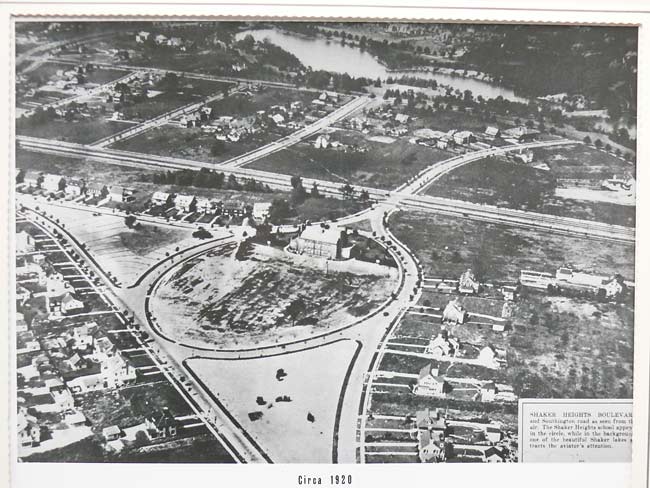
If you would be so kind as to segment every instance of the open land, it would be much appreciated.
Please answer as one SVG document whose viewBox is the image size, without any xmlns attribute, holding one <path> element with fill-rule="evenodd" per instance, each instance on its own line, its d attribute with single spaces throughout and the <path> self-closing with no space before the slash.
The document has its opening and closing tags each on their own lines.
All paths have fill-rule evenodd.
<svg viewBox="0 0 650 488">
<path fill-rule="evenodd" d="M 343 326 L 366 314 L 386 300 L 392 287 L 392 280 L 384 276 L 331 272 L 327 273 L 322 261 L 299 258 L 265 246 L 256 246 L 245 260 L 235 260 L 234 247 L 216 250 L 182 263 L 179 268 L 165 278 L 153 297 L 151 308 L 159 326 L 166 335 L 189 343 L 218 345 L 223 347 L 272 344 L 280 340 L 296 339 Z"/>
<path fill-rule="evenodd" d="M 397 238 L 413 250 L 421 261 L 425 271 L 425 276 L 450 278 L 457 279 L 463 271 L 471 267 L 477 275 L 492 280 L 513 282 L 517 280 L 522 269 L 553 272 L 560 266 L 571 263 L 575 268 L 607 275 L 619 273 L 627 279 L 634 279 L 634 246 L 615 242 L 599 242 L 595 246 L 593 241 L 578 238 L 539 232 L 527 229 L 515 229 L 499 225 L 419 212 L 400 212 L 391 217 L 391 227 Z"/>
<path fill-rule="evenodd" d="M 348 367 L 356 348 L 356 343 L 349 340 L 342 340 L 313 350 L 255 359 L 239 360 L 215 360 L 199 358 L 187 360 L 188 365 L 217 396 L 220 402 L 234 415 L 237 420 L 267 451 L 271 458 L 279 462 L 320 463 L 331 463 L 333 452 L 333 435 L 340 392 Z M 277 379 L 276 374 L 281 368 L 287 376 Z M 259 412 L 259 419 L 253 420 L 248 416 L 254 412 Z M 318 370 L 319 381 L 314 381 L 314 370 Z M 313 421 L 308 420 L 308 414 L 312 415 Z"/>
</svg>

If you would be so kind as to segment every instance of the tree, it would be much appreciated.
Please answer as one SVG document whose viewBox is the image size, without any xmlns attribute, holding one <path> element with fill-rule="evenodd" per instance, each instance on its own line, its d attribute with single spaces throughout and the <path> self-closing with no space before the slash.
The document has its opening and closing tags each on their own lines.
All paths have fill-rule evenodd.
<svg viewBox="0 0 650 488">
<path fill-rule="evenodd" d="M 369 200 L 370 198 L 370 196 L 367 190 L 365 190 L 365 189 L 361 191 L 359 195 L 359 200 L 363 202 L 365 202 Z"/>
<path fill-rule="evenodd" d="M 284 199 L 274 199 L 269 210 L 269 220 L 274 223 L 278 224 L 291 215 L 291 208 L 288 202 Z"/>
<path fill-rule="evenodd" d="M 348 183 L 347 183 L 341 187 L 340 190 L 343 195 L 347 198 L 351 198 L 353 196 L 354 192 L 354 188 Z"/>
<path fill-rule="evenodd" d="M 313 198 L 320 198 L 321 196 L 320 191 L 319 193 L 318 185 L 314 182 L 310 193 L 310 197 Z"/>
<path fill-rule="evenodd" d="M 588 135 L 583 138 L 583 142 L 586 144 L 590 144 L 591 143 L 591 139 Z"/>
<path fill-rule="evenodd" d="M 228 189 L 236 190 L 240 190 L 241 186 L 238 181 L 235 175 L 231 173 L 228 177 L 227 186 Z"/>
<path fill-rule="evenodd" d="M 134 226 L 136 222 L 136 217 L 132 215 L 127 215 L 124 220 L 126 226 L 131 229 L 135 227 Z"/>
<path fill-rule="evenodd" d="M 594 144 L 596 148 L 601 149 L 603 145 L 602 141 L 599 139 L 597 139 Z"/>
<path fill-rule="evenodd" d="M 292 326 L 294 326 L 297 318 L 302 313 L 306 310 L 306 303 L 302 297 L 298 297 L 292 301 L 289 305 L 286 310 L 290 317 L 292 321 Z"/>
<path fill-rule="evenodd" d="M 291 183 L 292 187 L 291 198 L 293 205 L 300 205 L 305 201 L 307 197 L 307 193 L 302 183 L 301 177 L 297 176 L 291 176 Z"/>
</svg>

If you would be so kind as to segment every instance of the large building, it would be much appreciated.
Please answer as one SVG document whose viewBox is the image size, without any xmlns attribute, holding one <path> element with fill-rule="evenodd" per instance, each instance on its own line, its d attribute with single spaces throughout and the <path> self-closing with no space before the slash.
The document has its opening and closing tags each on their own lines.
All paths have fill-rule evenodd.
<svg viewBox="0 0 650 488">
<path fill-rule="evenodd" d="M 336 226 L 323 226 L 313 225 L 305 228 L 298 237 L 292 240 L 290 244 L 289 249 L 299 254 L 304 254 L 331 259 L 349 258 L 350 252 L 350 248 L 347 244 L 347 231 Z"/>
</svg>

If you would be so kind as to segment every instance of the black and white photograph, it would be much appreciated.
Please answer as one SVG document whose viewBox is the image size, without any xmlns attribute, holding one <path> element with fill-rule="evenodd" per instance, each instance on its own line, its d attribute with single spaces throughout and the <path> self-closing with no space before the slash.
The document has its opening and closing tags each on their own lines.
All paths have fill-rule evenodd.
<svg viewBox="0 0 650 488">
<path fill-rule="evenodd" d="M 638 26 L 478 22 L 411 21 L 271 20 L 15 17 L 13 24 L 13 109 L 12 230 L 10 329 L 14 343 L 12 426 L 15 460 L 22 463 L 380 464 L 431 463 L 630 462 L 632 458 L 632 405 L 634 382 Z M 320 484 L 307 473 L 296 484 Z"/>
</svg>

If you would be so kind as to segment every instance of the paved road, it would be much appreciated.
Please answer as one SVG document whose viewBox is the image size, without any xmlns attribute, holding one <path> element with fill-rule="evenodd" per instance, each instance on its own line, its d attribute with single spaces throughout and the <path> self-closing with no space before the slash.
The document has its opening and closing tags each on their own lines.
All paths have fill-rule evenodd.
<svg viewBox="0 0 650 488">
<path fill-rule="evenodd" d="M 140 340 L 140 345 L 150 352 L 154 362 L 172 385 L 190 405 L 195 413 L 215 436 L 223 441 L 225 447 L 237 462 L 266 463 L 268 459 L 258 446 L 253 445 L 239 427 L 234 425 L 229 417 L 219 408 L 193 379 L 182 374 L 185 370 L 176 354 L 171 353 L 165 341 L 156 341 L 156 346 L 151 346 L 145 341 Z M 148 284 L 158 276 L 156 273 L 149 274 L 137 288 L 121 289 L 105 278 L 106 272 L 93 260 L 89 258 L 88 252 L 69 239 L 70 246 L 84 259 L 86 265 L 104 282 L 100 293 L 112 303 L 115 310 L 129 310 L 152 338 L 157 338 L 155 332 L 150 329 L 144 311 L 145 296 L 142 295 L 142 290 L 148 290 Z M 25 213 L 32 216 L 35 221 L 37 217 L 45 220 L 45 227 L 59 232 L 64 235 L 68 233 L 65 229 L 27 205 L 23 202 Z M 205 243 L 204 248 L 214 247 L 215 243 Z M 201 252 L 201 249 L 194 248 L 192 252 Z M 225 240 L 216 245 L 225 245 Z"/>
<path fill-rule="evenodd" d="M 149 130 L 163 125 L 175 118 L 187 113 L 192 113 L 196 111 L 206 104 L 223 99 L 225 94 L 219 93 L 210 96 L 199 102 L 194 102 L 171 110 L 146 121 L 142 123 L 128 128 L 116 134 L 112 134 L 90 144 L 88 146 L 102 148 L 123 140 L 129 139 Z"/>
<path fill-rule="evenodd" d="M 227 167 L 241 167 L 266 156 L 284 149 L 301 141 L 313 135 L 336 122 L 363 108 L 371 102 L 370 98 L 361 96 L 354 99 L 331 113 L 311 124 L 285 137 L 260 148 L 254 150 L 245 154 L 220 163 L 220 166 Z"/>
<path fill-rule="evenodd" d="M 371 198 L 380 202 L 387 201 L 391 207 L 409 208 L 456 216 L 473 220 L 486 221 L 518 227 L 535 228 L 570 235 L 632 243 L 636 240 L 634 228 L 597 222 L 479 204 L 469 202 L 412 194 L 422 188 L 421 184 L 414 186 L 414 180 L 394 192 L 365 187 L 355 187 L 359 191 L 366 189 Z M 134 167 L 166 169 L 198 169 L 205 168 L 217 170 L 243 178 L 253 178 L 268 185 L 274 189 L 291 190 L 290 176 L 262 171 L 177 158 L 157 156 L 103 148 L 96 148 L 85 145 L 18 135 L 17 140 L 21 147 L 34 151 L 88 159 L 105 163 Z M 321 193 L 330 196 L 341 197 L 340 184 L 329 181 L 303 177 L 303 182 L 307 188 L 316 182 Z M 445 169 L 452 165 L 458 167 L 458 158 L 453 158 L 452 163 L 441 162 L 434 165 L 445 164 Z M 545 143 L 534 143 L 539 147 L 556 144 L 563 141 L 549 141 Z M 431 182 L 432 175 L 428 172 L 426 176 L 416 176 L 416 180 L 429 177 L 425 184 Z M 477 160 L 474 156 L 463 158 L 464 164 Z M 515 151 L 525 146 L 507 146 L 509 151 Z"/>
</svg>

